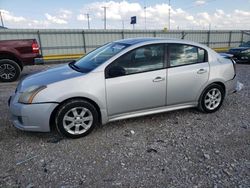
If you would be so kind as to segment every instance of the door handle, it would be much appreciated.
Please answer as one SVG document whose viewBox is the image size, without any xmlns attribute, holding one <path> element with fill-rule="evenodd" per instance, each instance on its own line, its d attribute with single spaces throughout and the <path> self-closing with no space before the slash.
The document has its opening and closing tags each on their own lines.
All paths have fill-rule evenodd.
<svg viewBox="0 0 250 188">
<path fill-rule="evenodd" d="M 164 81 L 166 79 L 163 77 L 157 77 L 153 79 L 153 82 L 157 82 Z"/>
<path fill-rule="evenodd" d="M 199 69 L 197 72 L 197 74 L 202 74 L 207 72 L 207 70 L 202 68 L 203 69 Z"/>
</svg>

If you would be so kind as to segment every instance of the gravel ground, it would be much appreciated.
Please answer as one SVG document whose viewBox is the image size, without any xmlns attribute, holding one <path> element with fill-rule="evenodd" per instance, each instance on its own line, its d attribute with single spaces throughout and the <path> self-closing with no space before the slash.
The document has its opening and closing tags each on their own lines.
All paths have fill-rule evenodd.
<svg viewBox="0 0 250 188">
<path fill-rule="evenodd" d="M 0 162 L 0 187 L 240 187 L 250 187 L 250 65 L 237 65 L 238 74 L 241 81 L 244 85 L 244 89 L 239 93 L 231 95 L 226 99 L 221 109 L 213 114 L 204 114 L 191 109 L 176 111 L 110 123 L 96 129 L 87 137 L 74 140 L 62 138 L 55 132 L 49 133 L 32 133 L 20 131 L 12 127 L 8 114 L 7 99 L 14 90 L 17 83 L 0 83 Z M 24 69 L 23 76 L 46 68 L 49 66 L 31 66 Z"/>
</svg>

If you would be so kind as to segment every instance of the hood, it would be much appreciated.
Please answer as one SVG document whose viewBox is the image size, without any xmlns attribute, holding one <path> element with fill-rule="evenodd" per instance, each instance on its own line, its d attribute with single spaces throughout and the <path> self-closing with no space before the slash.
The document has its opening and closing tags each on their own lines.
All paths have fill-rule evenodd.
<svg viewBox="0 0 250 188">
<path fill-rule="evenodd" d="M 27 77 L 21 81 L 19 83 L 17 89 L 19 92 L 23 92 L 26 89 L 32 86 L 34 86 L 49 85 L 49 84 L 61 81 L 72 78 L 84 75 L 85 73 L 78 72 L 74 70 L 67 65 L 63 65 L 61 66 L 55 67 L 32 75 Z"/>
<path fill-rule="evenodd" d="M 228 50 L 231 51 L 235 51 L 240 52 L 245 50 L 250 49 L 250 47 L 235 47 L 237 48 L 232 48 Z"/>
</svg>

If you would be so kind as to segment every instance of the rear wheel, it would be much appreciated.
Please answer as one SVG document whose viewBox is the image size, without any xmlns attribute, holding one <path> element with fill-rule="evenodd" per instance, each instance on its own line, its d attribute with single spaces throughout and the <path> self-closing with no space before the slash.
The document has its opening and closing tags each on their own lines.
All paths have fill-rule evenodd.
<svg viewBox="0 0 250 188">
<path fill-rule="evenodd" d="M 21 68 L 20 67 L 15 61 L 8 59 L 1 59 L 0 62 L 0 81 L 3 82 L 9 82 L 16 81 L 19 77 L 21 72 Z"/>
<path fill-rule="evenodd" d="M 216 84 L 210 84 L 212 85 L 208 86 L 202 94 L 199 101 L 199 105 L 198 108 L 202 111 L 207 113 L 211 113 L 217 111 L 221 106 L 223 102 L 225 93 L 224 89 L 220 85 Z"/>
<path fill-rule="evenodd" d="M 79 138 L 85 136 L 91 132 L 98 123 L 98 113 L 94 106 L 90 103 L 84 100 L 83 100 L 75 99 L 77 100 L 72 100 L 67 102 L 61 106 L 56 115 L 56 126 L 58 131 L 65 136 L 71 138 Z"/>
</svg>

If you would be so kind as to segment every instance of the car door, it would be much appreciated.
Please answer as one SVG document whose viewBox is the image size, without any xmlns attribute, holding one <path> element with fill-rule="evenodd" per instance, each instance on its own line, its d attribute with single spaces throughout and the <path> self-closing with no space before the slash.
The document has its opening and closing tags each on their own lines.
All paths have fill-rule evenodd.
<svg viewBox="0 0 250 188">
<path fill-rule="evenodd" d="M 167 105 L 171 105 L 187 103 L 195 101 L 202 87 L 208 80 L 209 73 L 209 69 L 208 58 L 206 50 L 195 46 L 183 44 L 168 44 L 168 49 L 169 53 L 168 64 L 169 68 L 168 68 L 167 91 Z"/>
<path fill-rule="evenodd" d="M 164 106 L 166 101 L 166 82 L 165 55 L 165 44 L 154 44 L 140 47 L 133 50 L 120 57 L 108 66 L 105 70 L 106 94 L 108 113 L 109 117 L 110 116 L 131 112 L 139 110 L 143 110 L 156 107 Z"/>
</svg>

